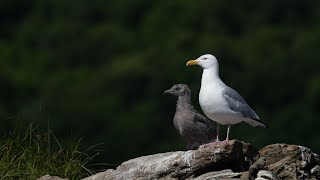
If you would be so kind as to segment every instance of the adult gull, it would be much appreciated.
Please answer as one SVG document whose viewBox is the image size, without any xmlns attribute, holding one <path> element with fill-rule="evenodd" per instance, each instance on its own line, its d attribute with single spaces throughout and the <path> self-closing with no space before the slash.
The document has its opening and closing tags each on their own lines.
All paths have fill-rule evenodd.
<svg viewBox="0 0 320 180">
<path fill-rule="evenodd" d="M 217 136 L 216 140 L 219 141 L 219 124 L 228 125 L 226 140 L 228 141 L 229 139 L 230 126 L 241 122 L 245 122 L 254 127 L 259 127 L 268 128 L 267 124 L 260 120 L 258 116 L 254 111 L 246 102 L 240 94 L 230 87 L 225 84 L 219 77 L 219 66 L 216 57 L 210 54 L 200 56 L 197 60 L 191 60 L 187 62 L 186 66 L 194 65 L 198 65 L 203 68 L 203 72 L 201 82 L 201 86 L 199 96 L 199 101 L 201 108 L 206 116 L 217 123 Z"/>
</svg>

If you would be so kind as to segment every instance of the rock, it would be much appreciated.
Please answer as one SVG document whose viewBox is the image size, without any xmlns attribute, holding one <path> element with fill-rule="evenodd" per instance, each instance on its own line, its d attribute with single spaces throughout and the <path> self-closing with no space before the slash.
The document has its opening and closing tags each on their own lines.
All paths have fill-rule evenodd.
<svg viewBox="0 0 320 180">
<path fill-rule="evenodd" d="M 271 173 L 270 171 L 264 170 L 260 170 L 257 174 L 257 178 L 254 180 L 278 180 L 276 176 Z"/>
<path fill-rule="evenodd" d="M 265 170 L 266 169 L 265 165 L 266 167 L 266 159 L 264 157 L 260 157 L 260 158 L 256 160 L 257 161 L 253 163 L 249 168 L 249 175 L 250 179 L 254 179 L 256 178 L 259 171 L 261 170 Z"/>
<path fill-rule="evenodd" d="M 315 167 L 310 170 L 311 175 L 315 176 L 316 178 L 320 179 L 320 166 L 318 165 L 315 166 Z"/>
<path fill-rule="evenodd" d="M 313 180 L 320 179 L 320 159 L 318 155 L 314 153 L 308 148 L 296 145 L 280 144 L 276 144 L 268 145 L 257 152 L 250 144 L 234 140 L 217 144 L 208 144 L 200 146 L 197 150 L 182 151 L 161 153 L 152 155 L 144 156 L 129 160 L 123 163 L 115 169 L 111 169 L 96 174 L 86 178 L 83 180 L 129 180 L 133 179 L 144 180 L 154 179 L 171 180 L 220 180 L 224 179 L 241 180 L 280 180 L 304 179 Z M 40 178 L 39 180 L 62 180 L 57 177 L 52 177 L 47 175 Z"/>
<path fill-rule="evenodd" d="M 47 175 L 43 176 L 36 180 L 66 180 L 68 179 L 63 179 L 59 177 L 55 176 L 54 176 Z"/>
<path fill-rule="evenodd" d="M 254 160 L 254 156 L 258 154 L 251 145 L 246 143 L 235 140 L 231 140 L 231 141 L 210 146 L 203 146 L 196 150 L 182 151 L 162 153 L 146 156 L 144 156 L 130 160 L 123 163 L 114 170 L 110 170 L 85 178 L 85 180 L 89 180 L 93 179 L 98 180 L 108 180 L 114 179 L 118 180 L 133 179 L 198 179 L 196 180 L 207 179 L 213 177 L 240 177 L 240 173 L 232 173 L 237 172 L 246 171 Z M 231 170 L 224 170 L 229 169 Z"/>
<path fill-rule="evenodd" d="M 319 168 L 320 160 L 318 155 L 314 153 L 308 148 L 296 145 L 278 144 L 272 144 L 274 145 L 269 145 L 265 147 L 259 151 L 260 157 L 264 157 L 266 161 L 265 167 L 270 171 L 279 179 L 319 179 Z"/>
<path fill-rule="evenodd" d="M 194 178 L 189 178 L 187 179 L 198 180 L 203 180 L 212 179 L 217 180 L 231 178 L 239 178 L 241 174 L 240 173 L 236 173 L 231 170 L 232 169 L 226 169 L 228 170 L 223 170 L 219 171 L 211 172 L 206 173 L 198 177 Z"/>
</svg>

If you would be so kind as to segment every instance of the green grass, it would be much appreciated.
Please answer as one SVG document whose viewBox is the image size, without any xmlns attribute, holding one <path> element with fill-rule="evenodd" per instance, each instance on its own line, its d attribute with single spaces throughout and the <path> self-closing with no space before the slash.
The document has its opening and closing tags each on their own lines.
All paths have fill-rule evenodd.
<svg viewBox="0 0 320 180">
<path fill-rule="evenodd" d="M 78 149 L 80 139 L 76 145 L 67 149 L 63 149 L 57 139 L 50 131 L 42 132 L 37 128 L 34 128 L 31 123 L 28 127 L 23 130 L 15 130 L 14 132 L 4 135 L 0 139 L 0 180 L 21 179 L 27 180 L 30 179 L 34 180 L 44 175 L 48 174 L 52 176 L 58 176 L 62 178 L 76 179 L 80 179 L 92 174 L 93 172 L 87 168 L 89 161 L 94 157 L 87 154 L 92 149 L 90 148 L 83 152 L 79 152 Z"/>
</svg>

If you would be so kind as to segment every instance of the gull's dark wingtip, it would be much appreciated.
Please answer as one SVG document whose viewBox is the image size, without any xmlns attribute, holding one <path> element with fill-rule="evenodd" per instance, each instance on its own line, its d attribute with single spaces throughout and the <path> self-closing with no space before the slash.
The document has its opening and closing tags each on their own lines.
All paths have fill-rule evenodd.
<svg viewBox="0 0 320 180">
<path fill-rule="evenodd" d="M 259 119 L 253 119 L 256 121 L 262 124 L 260 127 L 268 129 L 269 127 L 267 124 Z"/>
</svg>

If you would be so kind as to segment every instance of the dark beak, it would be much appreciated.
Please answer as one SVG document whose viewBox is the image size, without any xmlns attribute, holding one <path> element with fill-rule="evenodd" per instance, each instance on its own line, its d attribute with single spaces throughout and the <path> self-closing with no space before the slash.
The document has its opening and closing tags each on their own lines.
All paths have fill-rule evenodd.
<svg viewBox="0 0 320 180">
<path fill-rule="evenodd" d="M 163 95 L 164 94 L 172 94 L 172 89 L 171 89 L 164 91 Z"/>
</svg>

